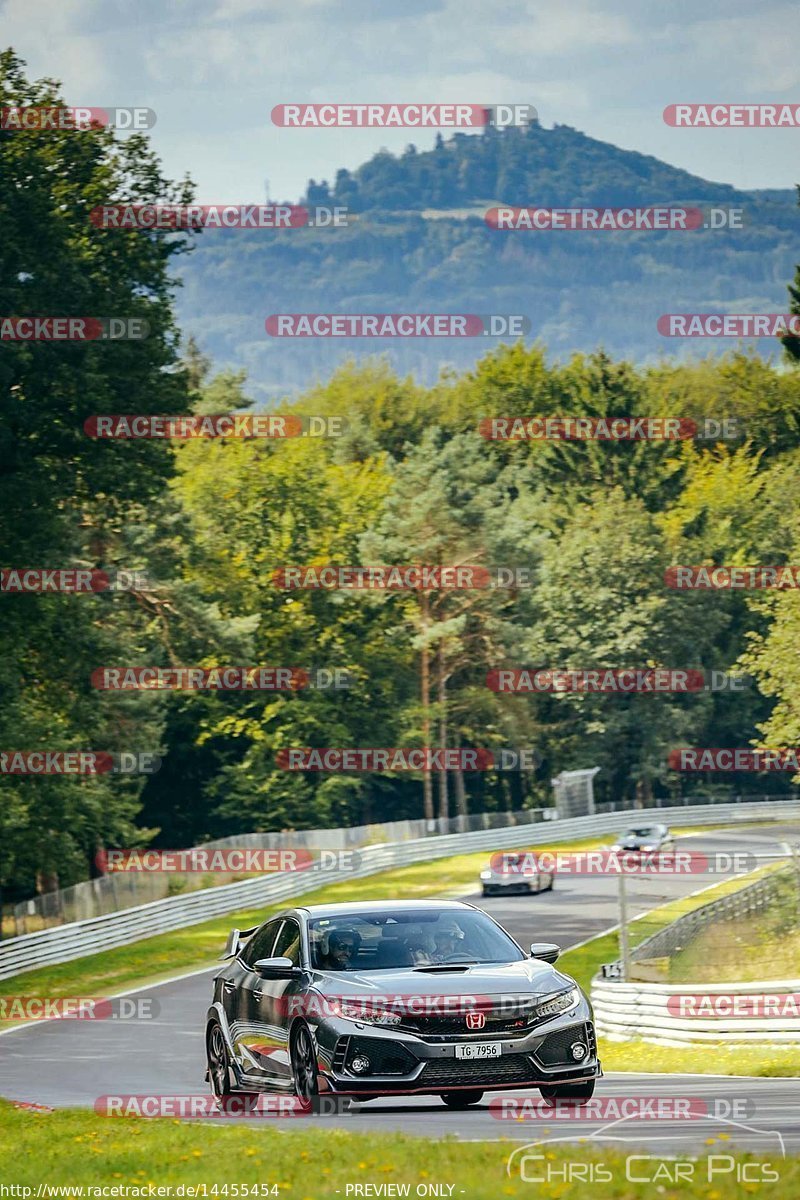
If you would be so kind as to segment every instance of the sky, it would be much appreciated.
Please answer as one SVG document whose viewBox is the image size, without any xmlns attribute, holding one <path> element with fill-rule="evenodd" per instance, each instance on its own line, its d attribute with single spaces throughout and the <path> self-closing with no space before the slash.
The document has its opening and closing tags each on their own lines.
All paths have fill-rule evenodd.
<svg viewBox="0 0 800 1200">
<path fill-rule="evenodd" d="M 199 203 L 263 203 L 267 179 L 272 200 L 298 200 L 309 178 L 333 180 L 338 167 L 354 168 L 384 147 L 398 154 L 412 140 L 421 149 L 432 145 L 435 133 L 409 130 L 281 129 L 270 124 L 273 105 L 294 102 L 400 102 L 527 103 L 535 106 L 544 127 L 566 123 L 595 138 L 654 156 L 709 179 L 743 188 L 793 186 L 800 181 L 799 129 L 673 129 L 661 119 L 664 106 L 678 102 L 800 102 L 800 60 L 791 34 L 797 29 L 796 5 L 745 0 L 602 0 L 507 0 L 496 6 L 477 0 L 141 0 L 0 0 L 2 41 L 27 62 L 29 76 L 60 78 L 70 105 L 150 107 L 158 114 L 150 139 L 170 178 L 193 177 Z"/>
</svg>

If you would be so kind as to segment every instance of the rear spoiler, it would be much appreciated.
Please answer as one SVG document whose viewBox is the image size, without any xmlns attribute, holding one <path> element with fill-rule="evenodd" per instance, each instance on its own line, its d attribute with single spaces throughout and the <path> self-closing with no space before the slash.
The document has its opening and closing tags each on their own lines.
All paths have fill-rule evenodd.
<svg viewBox="0 0 800 1200">
<path fill-rule="evenodd" d="M 249 937 L 253 935 L 259 927 L 257 926 L 244 930 L 233 929 L 228 936 L 225 948 L 223 953 L 220 957 L 221 961 L 237 957 L 242 947 Z"/>
</svg>

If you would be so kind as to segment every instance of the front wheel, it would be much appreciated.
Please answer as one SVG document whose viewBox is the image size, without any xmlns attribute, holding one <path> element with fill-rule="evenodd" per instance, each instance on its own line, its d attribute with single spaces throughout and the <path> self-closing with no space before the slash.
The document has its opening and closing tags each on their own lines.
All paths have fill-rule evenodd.
<svg viewBox="0 0 800 1200">
<path fill-rule="evenodd" d="M 594 1094 L 595 1086 L 595 1079 L 575 1084 L 568 1084 L 549 1086 L 541 1086 L 539 1090 L 543 1099 L 549 1102 L 560 1100 L 571 1100 L 580 1103 L 590 1100 Z"/>
<path fill-rule="evenodd" d="M 301 1025 L 292 1039 L 290 1057 L 295 1093 L 303 1104 L 310 1105 L 319 1093 L 319 1085 L 315 1050 L 310 1031 L 306 1025 Z"/>
<path fill-rule="evenodd" d="M 475 1091 L 454 1092 L 441 1094 L 441 1099 L 448 1108 L 455 1109 L 464 1109 L 480 1102 L 484 1095 L 483 1091 L 473 1090 Z"/>
<path fill-rule="evenodd" d="M 221 1025 L 215 1020 L 208 1027 L 206 1040 L 207 1060 L 207 1078 L 211 1086 L 213 1094 L 217 1099 L 222 1099 L 232 1094 L 232 1089 L 230 1085 L 230 1076 L 228 1056 Z"/>
</svg>

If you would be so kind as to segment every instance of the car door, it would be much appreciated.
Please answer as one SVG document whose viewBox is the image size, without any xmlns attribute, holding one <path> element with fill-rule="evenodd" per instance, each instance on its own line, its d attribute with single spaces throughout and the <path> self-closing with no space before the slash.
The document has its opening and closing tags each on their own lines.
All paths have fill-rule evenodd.
<svg viewBox="0 0 800 1200">
<path fill-rule="evenodd" d="M 228 1019 L 235 1056 L 241 1068 L 250 1074 L 260 1074 L 263 1070 L 262 1055 L 258 1052 L 264 1032 L 259 1028 L 258 1013 L 259 998 L 255 993 L 259 992 L 263 981 L 253 968 L 254 962 L 272 956 L 272 949 L 283 922 L 280 917 L 268 922 L 255 933 L 237 959 L 235 969 L 229 973 L 228 982 L 232 985 L 224 995 L 223 1001 Z"/>
<path fill-rule="evenodd" d="M 267 979 L 259 977 L 259 985 L 251 992 L 254 1004 L 252 1025 L 261 1031 L 258 1046 L 253 1050 L 259 1061 L 260 1069 L 277 1081 L 288 1085 L 291 1081 L 291 1068 L 288 1043 L 289 1029 L 293 1018 L 299 1009 L 303 983 L 297 979 Z M 288 917 L 283 921 L 269 957 L 285 957 L 295 966 L 302 966 L 301 929 L 298 919 Z"/>
</svg>

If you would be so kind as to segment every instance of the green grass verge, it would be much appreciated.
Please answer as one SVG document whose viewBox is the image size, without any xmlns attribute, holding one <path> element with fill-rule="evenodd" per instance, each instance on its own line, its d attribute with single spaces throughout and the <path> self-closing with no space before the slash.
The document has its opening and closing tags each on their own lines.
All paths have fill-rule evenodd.
<svg viewBox="0 0 800 1200">
<path fill-rule="evenodd" d="M 346 1200 L 347 1196 L 381 1195 L 380 1184 L 409 1185 L 409 1196 L 417 1195 L 418 1185 L 437 1185 L 442 1190 L 430 1193 L 469 1200 L 495 1200 L 499 1197 L 568 1196 L 583 1200 L 651 1200 L 655 1193 L 663 1200 L 698 1197 L 707 1200 L 752 1196 L 755 1185 L 762 1200 L 797 1195 L 800 1190 L 800 1158 L 781 1160 L 775 1153 L 769 1161 L 777 1180 L 737 1185 L 729 1164 L 707 1157 L 733 1153 L 727 1140 L 709 1139 L 705 1152 L 694 1164 L 693 1179 L 668 1184 L 675 1165 L 663 1158 L 636 1161 L 635 1174 L 648 1176 L 648 1182 L 628 1182 L 624 1153 L 587 1142 L 569 1148 L 559 1144 L 546 1151 L 546 1163 L 531 1163 L 528 1171 L 547 1172 L 553 1182 L 535 1184 L 506 1174 L 506 1164 L 513 1147 L 508 1141 L 460 1142 L 450 1137 L 436 1142 L 397 1134 L 350 1134 L 340 1129 L 280 1132 L 263 1126 L 234 1127 L 166 1120 L 107 1118 L 72 1110 L 34 1116 L 0 1101 L 0 1154 L 4 1183 L 34 1189 L 42 1182 L 66 1188 L 116 1185 L 147 1190 L 149 1184 L 172 1188 L 205 1185 L 210 1198 L 214 1185 L 267 1185 L 257 1193 L 298 1200 Z M 595 1181 L 563 1183 L 569 1162 L 595 1175 Z M 524 1140 L 561 1136 L 562 1130 L 545 1130 L 537 1123 L 521 1133 Z M 736 1154 L 737 1160 L 750 1162 L 750 1178 L 762 1176 L 764 1159 Z M 605 1173 L 604 1181 L 597 1181 L 598 1167 Z"/>
</svg>

